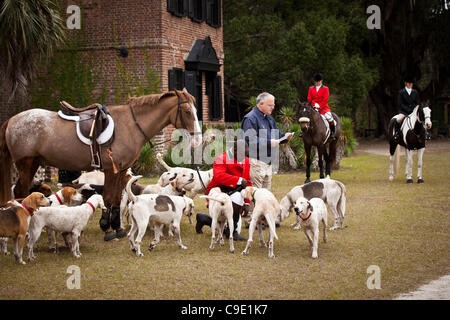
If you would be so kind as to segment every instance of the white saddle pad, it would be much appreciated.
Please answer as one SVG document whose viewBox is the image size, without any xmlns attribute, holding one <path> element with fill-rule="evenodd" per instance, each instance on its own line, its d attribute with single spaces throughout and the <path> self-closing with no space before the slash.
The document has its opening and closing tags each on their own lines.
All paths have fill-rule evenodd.
<svg viewBox="0 0 450 320">
<path fill-rule="evenodd" d="M 80 117 L 78 116 L 70 116 L 63 114 L 60 109 L 57 114 L 63 119 L 76 122 L 76 132 L 78 137 L 83 143 L 87 145 L 91 145 L 92 141 L 88 138 L 82 135 L 82 134 L 79 127 L 79 123 Z M 107 127 L 99 136 L 96 140 L 99 145 L 106 143 L 112 137 L 114 130 L 114 122 L 111 116 L 107 115 L 109 122 Z"/>
<path fill-rule="evenodd" d="M 320 115 L 325 125 L 326 129 L 326 140 L 325 138 L 324 144 L 325 144 L 329 137 L 331 132 L 330 129 L 329 123 L 327 119 L 326 119 L 324 115 L 323 115 L 319 112 Z"/>
</svg>

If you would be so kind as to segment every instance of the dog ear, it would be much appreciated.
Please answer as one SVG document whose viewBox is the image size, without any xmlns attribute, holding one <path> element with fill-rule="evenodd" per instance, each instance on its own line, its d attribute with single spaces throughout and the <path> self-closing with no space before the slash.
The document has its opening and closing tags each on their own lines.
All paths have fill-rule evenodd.
<svg viewBox="0 0 450 320">
<path fill-rule="evenodd" d="M 311 212 L 313 211 L 313 205 L 312 207 L 309 201 L 307 201 L 308 205 L 308 209 L 309 207 Z"/>
<path fill-rule="evenodd" d="M 177 173 L 174 173 L 174 176 L 171 178 L 169 178 L 169 181 L 173 181 L 177 176 Z"/>
</svg>

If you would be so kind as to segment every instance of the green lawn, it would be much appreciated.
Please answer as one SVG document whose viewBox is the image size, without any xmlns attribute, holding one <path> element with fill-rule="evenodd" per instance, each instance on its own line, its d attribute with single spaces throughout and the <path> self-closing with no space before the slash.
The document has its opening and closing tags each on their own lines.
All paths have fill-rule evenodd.
<svg viewBox="0 0 450 320">
<path fill-rule="evenodd" d="M 260 248 L 256 240 L 248 256 L 241 255 L 246 242 L 235 242 L 235 254 L 228 253 L 228 242 L 212 251 L 208 249 L 211 235 L 208 227 L 204 227 L 204 234 L 197 235 L 185 216 L 181 226 L 183 242 L 189 250 L 179 250 L 174 240 L 164 240 L 151 253 L 146 249 L 153 236 L 152 232 L 147 231 L 142 247 L 145 257 L 139 258 L 130 251 L 128 239 L 105 243 L 98 225 L 100 214 L 98 209 L 85 231 L 81 244 L 82 259 L 74 259 L 64 247 L 58 255 L 47 252 L 46 236 L 42 236 L 36 261 L 23 266 L 16 264 L 12 256 L 0 256 L 0 299 L 389 299 L 399 293 L 406 292 L 450 272 L 449 254 L 450 204 L 450 172 L 449 167 L 450 149 L 424 155 L 424 184 L 406 185 L 404 175 L 404 157 L 401 158 L 401 169 L 394 182 L 388 182 L 388 157 L 361 153 L 353 157 L 343 159 L 340 170 L 333 173 L 333 177 L 343 182 L 347 188 L 347 210 L 343 230 L 328 232 L 328 241 L 325 245 L 320 236 L 319 259 L 313 261 L 306 237 L 301 230 L 295 231 L 289 226 L 295 219 L 293 213 L 277 230 L 279 240 L 274 243 L 275 259 L 267 259 L 267 248 Z M 305 180 L 304 171 L 294 174 L 282 174 L 274 176 L 272 185 L 275 196 L 280 200 L 293 186 L 301 184 Z M 372 265 L 380 266 L 381 273 L 381 290 L 369 290 L 366 285 L 367 268 Z M 68 290 L 65 284 L 70 275 L 66 271 L 71 264 L 81 268 L 81 290 Z M 196 197 L 196 212 L 206 212 L 204 200 Z M 157 179 L 141 179 L 147 184 Z M 248 236 L 248 229 L 243 229 L 242 235 Z M 332 225 L 332 216 L 329 211 L 329 225 Z M 312 178 L 319 178 L 314 172 Z M 11 252 L 11 242 L 8 247 Z"/>
</svg>

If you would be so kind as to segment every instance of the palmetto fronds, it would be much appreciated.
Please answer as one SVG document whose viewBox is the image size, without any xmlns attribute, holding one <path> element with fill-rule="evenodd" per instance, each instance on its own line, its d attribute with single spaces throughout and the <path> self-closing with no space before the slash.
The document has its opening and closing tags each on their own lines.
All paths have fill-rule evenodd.
<svg viewBox="0 0 450 320">
<path fill-rule="evenodd" d="M 57 7 L 54 1 L 48 0 L 0 0 L 0 57 L 0 70 L 6 82 L 11 89 L 11 97 L 17 93 L 21 94 L 25 93 L 29 82 L 32 78 L 41 59 L 51 56 L 54 49 L 65 41 L 65 26 Z"/>
</svg>

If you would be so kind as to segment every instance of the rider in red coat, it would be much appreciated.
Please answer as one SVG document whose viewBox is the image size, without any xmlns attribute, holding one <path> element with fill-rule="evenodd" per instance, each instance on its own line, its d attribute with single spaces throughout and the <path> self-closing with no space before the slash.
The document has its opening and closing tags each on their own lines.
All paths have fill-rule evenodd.
<svg viewBox="0 0 450 320">
<path fill-rule="evenodd" d="M 315 86 L 310 86 L 308 93 L 308 97 L 307 99 L 313 107 L 321 113 L 326 118 L 330 125 L 330 139 L 335 140 L 335 121 L 332 116 L 331 111 L 328 105 L 329 91 L 329 87 L 322 85 L 323 79 L 322 75 L 319 73 L 315 74 L 313 79 Z"/>
<path fill-rule="evenodd" d="M 243 198 L 240 191 L 247 187 L 252 185 L 250 175 L 250 162 L 248 156 L 248 144 L 243 140 L 239 140 L 234 143 L 233 148 L 221 154 L 214 159 L 213 166 L 213 177 L 207 188 L 206 193 L 207 195 L 212 188 L 219 187 L 221 191 L 228 194 L 232 200 L 233 208 L 234 231 L 233 236 L 233 240 L 247 240 L 239 235 L 237 228 L 239 220 L 244 208 L 244 202 L 249 204 L 248 200 Z M 197 223 L 196 228 L 197 233 L 202 233 L 201 229 L 205 225 L 211 226 L 212 219 L 209 215 L 198 213 L 196 216 Z"/>
</svg>

